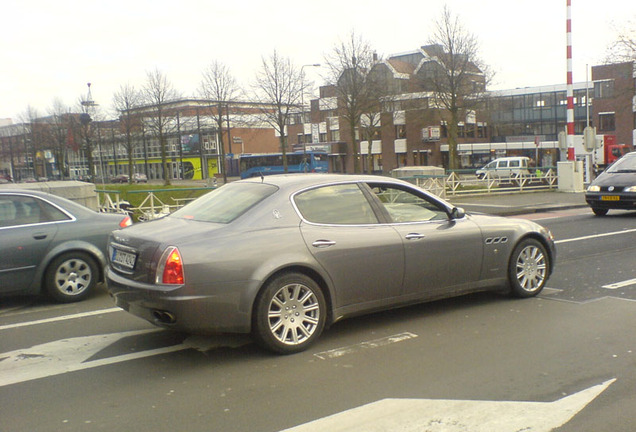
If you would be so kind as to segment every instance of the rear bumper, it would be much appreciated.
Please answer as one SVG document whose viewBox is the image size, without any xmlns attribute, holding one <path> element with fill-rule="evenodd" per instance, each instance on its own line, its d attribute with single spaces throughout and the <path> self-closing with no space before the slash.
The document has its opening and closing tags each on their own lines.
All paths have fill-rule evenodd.
<svg viewBox="0 0 636 432">
<path fill-rule="evenodd" d="M 245 305 L 245 290 L 241 290 L 231 286 L 217 292 L 209 292 L 182 285 L 176 286 L 165 286 L 139 283 L 127 279 L 119 275 L 109 268 L 107 272 L 107 278 L 108 290 L 116 305 L 130 313 L 160 327 L 198 334 L 223 333 L 249 333 L 251 329 L 251 306 L 242 311 L 241 305 Z"/>
</svg>

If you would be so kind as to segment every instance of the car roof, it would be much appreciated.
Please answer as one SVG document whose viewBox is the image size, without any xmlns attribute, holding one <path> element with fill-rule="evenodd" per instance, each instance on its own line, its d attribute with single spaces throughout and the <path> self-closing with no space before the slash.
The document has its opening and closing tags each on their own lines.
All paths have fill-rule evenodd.
<svg viewBox="0 0 636 432">
<path fill-rule="evenodd" d="M 296 173 L 294 174 L 285 174 L 265 176 L 261 179 L 260 177 L 254 177 L 242 180 L 239 182 L 250 183 L 261 183 L 274 185 L 282 189 L 301 189 L 309 187 L 331 183 L 354 182 L 388 182 L 396 184 L 406 184 L 412 185 L 401 180 L 389 177 L 369 175 L 335 174 L 302 174 Z"/>
</svg>

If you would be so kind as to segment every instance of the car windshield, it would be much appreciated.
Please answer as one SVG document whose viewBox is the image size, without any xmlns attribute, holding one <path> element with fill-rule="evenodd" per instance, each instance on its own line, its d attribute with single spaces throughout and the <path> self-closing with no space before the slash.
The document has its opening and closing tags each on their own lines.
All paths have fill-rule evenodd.
<svg viewBox="0 0 636 432">
<path fill-rule="evenodd" d="M 233 221 L 252 207 L 264 199 L 276 192 L 277 188 L 271 185 L 256 183 L 230 183 L 219 188 L 205 195 L 182 208 L 172 213 L 170 217 L 174 217 L 205 222 L 210 222 L 227 224 Z"/>
<path fill-rule="evenodd" d="M 634 155 L 629 157 L 624 157 L 616 162 L 606 171 L 610 173 L 629 172 L 636 172 L 636 158 Z"/>
</svg>

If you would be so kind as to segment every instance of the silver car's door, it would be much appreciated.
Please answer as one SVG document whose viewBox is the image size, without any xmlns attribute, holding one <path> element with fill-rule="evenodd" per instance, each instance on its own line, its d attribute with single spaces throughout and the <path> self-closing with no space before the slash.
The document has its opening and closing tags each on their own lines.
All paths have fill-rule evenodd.
<svg viewBox="0 0 636 432">
<path fill-rule="evenodd" d="M 335 289 L 335 306 L 340 307 L 385 300 L 399 295 L 401 291 L 404 266 L 404 255 L 402 241 L 397 232 L 388 224 L 380 224 L 366 196 L 355 182 L 316 188 L 301 192 L 294 197 L 295 205 L 303 217 L 300 229 L 307 246 L 317 261 L 329 275 Z"/>
<path fill-rule="evenodd" d="M 386 185 L 370 185 L 391 218 L 393 228 L 398 232 L 404 244 L 405 256 L 404 295 L 436 296 L 444 292 L 452 292 L 478 280 L 481 272 L 483 249 L 483 244 L 479 227 L 467 217 L 455 220 L 449 219 L 447 209 L 440 203 L 412 189 Z"/>
<path fill-rule="evenodd" d="M 40 223 L 40 217 L 35 214 L 40 207 L 36 207 L 34 211 L 30 205 L 36 202 L 33 198 L 16 195 L 0 196 L 0 292 L 18 292 L 26 289 L 31 285 L 35 272 L 57 231 L 57 225 Z"/>
</svg>

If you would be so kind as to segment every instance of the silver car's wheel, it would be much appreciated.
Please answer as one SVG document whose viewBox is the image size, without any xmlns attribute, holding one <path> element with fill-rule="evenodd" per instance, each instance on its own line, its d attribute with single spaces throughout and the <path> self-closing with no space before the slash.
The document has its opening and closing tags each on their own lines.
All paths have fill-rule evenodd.
<svg viewBox="0 0 636 432">
<path fill-rule="evenodd" d="M 541 292 L 549 275 L 550 267 L 549 258 L 545 248 L 540 242 L 532 239 L 526 239 L 517 245 L 512 254 L 509 267 L 509 274 L 512 294 L 521 297 L 529 297 L 534 296 Z"/>
<path fill-rule="evenodd" d="M 45 284 L 47 291 L 51 297 L 60 302 L 73 302 L 82 300 L 89 294 L 97 283 L 98 273 L 97 267 L 93 259 L 85 253 L 79 252 L 63 254 L 52 261 L 47 270 L 45 277 Z"/>
<path fill-rule="evenodd" d="M 326 315 L 326 309 L 324 297 L 320 288 L 312 279 L 302 274 L 294 273 L 289 273 L 277 277 L 268 284 L 257 300 L 255 311 L 255 336 L 260 343 L 267 348 L 280 353 L 292 353 L 304 350 L 320 335 L 324 327 Z"/>
</svg>

